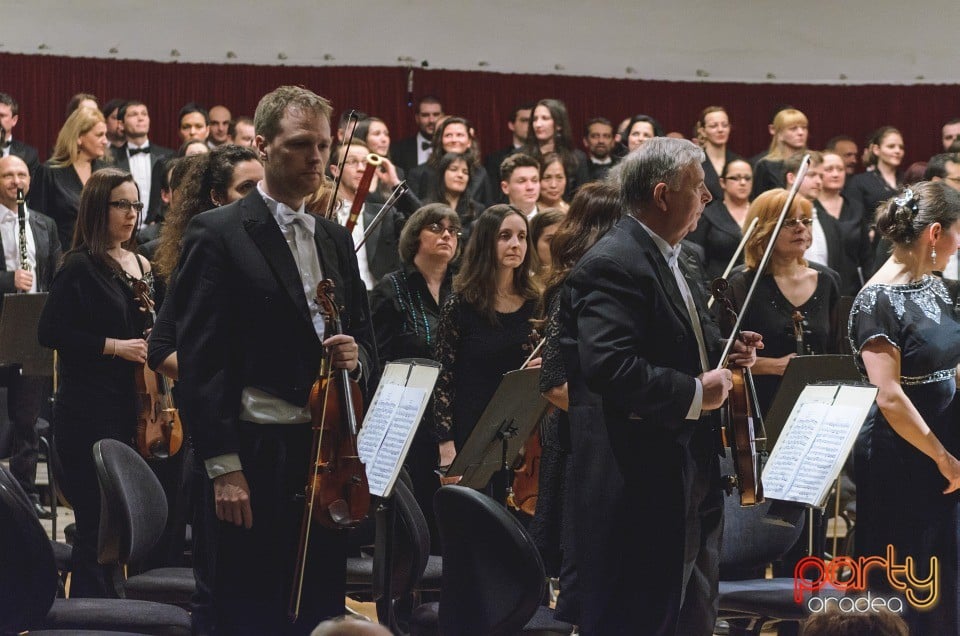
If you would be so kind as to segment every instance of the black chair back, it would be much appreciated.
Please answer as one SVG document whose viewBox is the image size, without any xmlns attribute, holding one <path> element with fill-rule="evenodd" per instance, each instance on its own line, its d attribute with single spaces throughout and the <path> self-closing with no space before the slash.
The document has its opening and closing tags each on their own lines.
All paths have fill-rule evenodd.
<svg viewBox="0 0 960 636">
<path fill-rule="evenodd" d="M 124 564 L 141 562 L 154 547 L 162 534 L 166 524 L 168 511 L 166 496 L 159 481 L 144 459 L 131 447 L 117 440 L 105 439 L 97 442 L 93 448 L 94 457 L 101 494 L 101 515 L 98 542 L 98 558 L 102 564 L 117 563 Z"/>
<path fill-rule="evenodd" d="M 373 590 L 375 599 L 383 595 L 382 584 L 385 580 L 383 555 L 389 540 L 392 546 L 392 565 L 391 596 L 396 599 L 414 591 L 427 565 L 430 549 L 430 535 L 426 520 L 410 488 L 403 479 L 398 479 L 395 485 L 391 504 L 394 508 L 394 529 L 388 527 L 388 515 L 383 511 L 377 511 L 375 549 L 373 567 Z"/>
<path fill-rule="evenodd" d="M 437 491 L 434 500 L 443 553 L 443 568 L 439 616 L 440 632 L 446 636 L 504 636 L 519 633 L 536 612 L 544 596 L 546 582 L 544 568 L 540 555 L 530 536 L 517 519 L 492 498 L 471 489 L 459 486 L 445 486 Z"/>
<path fill-rule="evenodd" d="M 740 507 L 738 493 L 725 497 L 724 526 L 720 560 L 720 579 L 727 580 L 762 577 L 764 573 L 758 571 L 768 564 L 781 558 L 794 544 L 802 533 L 804 510 L 801 506 L 789 507 L 781 503 L 778 507 L 781 513 L 776 520 L 770 518 L 771 501 L 749 507 Z M 734 467 L 728 455 L 721 462 L 721 470 L 726 474 L 732 474 Z"/>
<path fill-rule="evenodd" d="M 58 589 L 58 577 L 51 544 L 27 496 L 7 468 L 0 464 L 0 632 L 17 632 L 26 628 L 47 614 L 52 606 Z"/>
</svg>

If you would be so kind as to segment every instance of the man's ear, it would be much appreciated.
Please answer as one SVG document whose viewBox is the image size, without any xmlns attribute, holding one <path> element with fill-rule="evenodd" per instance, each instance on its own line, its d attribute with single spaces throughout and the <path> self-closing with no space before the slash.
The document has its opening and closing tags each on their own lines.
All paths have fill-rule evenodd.
<svg viewBox="0 0 960 636">
<path fill-rule="evenodd" d="M 653 193 L 653 199 L 658 208 L 663 211 L 667 211 L 667 204 L 665 198 L 668 188 L 667 183 L 661 182 L 655 186 Z"/>
</svg>

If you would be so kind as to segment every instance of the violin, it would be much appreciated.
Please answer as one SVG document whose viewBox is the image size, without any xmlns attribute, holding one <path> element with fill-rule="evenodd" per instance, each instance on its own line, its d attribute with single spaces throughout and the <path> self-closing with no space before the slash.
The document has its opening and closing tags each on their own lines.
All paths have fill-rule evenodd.
<svg viewBox="0 0 960 636">
<path fill-rule="evenodd" d="M 324 356 L 315 382 L 310 393 L 309 404 L 314 432 L 311 455 L 311 464 L 305 489 L 306 499 L 289 613 L 291 620 L 295 620 L 299 612 L 305 564 L 311 526 L 313 522 L 332 529 L 350 529 L 359 525 L 368 515 L 371 499 L 365 468 L 359 457 L 357 438 L 363 415 L 363 399 L 359 384 L 350 378 L 347 369 L 333 369 L 328 356 Z M 342 333 L 340 312 L 335 302 L 333 291 L 335 286 L 333 280 L 323 280 L 318 284 L 316 299 L 326 323 L 325 333 L 332 336 Z"/>
<path fill-rule="evenodd" d="M 175 407 L 169 382 L 166 376 L 149 368 L 147 364 L 139 365 L 135 373 L 135 383 L 139 406 L 136 433 L 136 444 L 138 451 L 145 459 L 152 460 L 166 459 L 176 454 L 181 448 L 183 441 L 183 428 L 178 411 Z M 150 319 L 148 328 L 154 326 L 156 318 L 149 285 L 141 280 L 132 280 L 131 285 L 143 310 L 149 313 Z"/>
<path fill-rule="evenodd" d="M 760 477 L 759 456 L 764 453 L 766 440 L 753 386 L 752 376 L 748 370 L 733 368 L 733 386 L 724 409 L 724 426 L 725 444 L 731 448 L 735 470 L 732 481 L 740 491 L 741 506 L 749 506 L 763 502 L 763 491 Z M 720 358 L 720 369 L 726 366 L 734 341 L 740 337 L 740 326 L 757 286 L 772 255 L 775 242 L 809 167 L 811 155 L 804 155 L 797 171 L 797 177 L 786 199 L 741 307 L 739 317 L 724 292 L 728 287 L 727 281 L 721 278 L 714 281 L 711 287 L 714 297 L 721 306 L 721 327 L 729 336 Z"/>
<path fill-rule="evenodd" d="M 727 365 L 732 372 L 732 387 L 729 392 L 727 401 L 720 411 L 723 422 L 724 445 L 730 447 L 735 471 L 732 483 L 739 489 L 741 506 L 751 506 L 764 502 L 762 482 L 760 478 L 760 463 L 758 455 L 764 450 L 765 435 L 757 435 L 757 430 L 763 430 L 762 419 L 750 370 L 733 365 Z M 732 303 L 725 293 L 729 283 L 723 278 L 717 278 L 711 285 L 712 295 L 719 307 L 721 331 L 732 340 L 739 337 L 739 333 L 734 331 L 737 321 L 737 314 Z"/>
<path fill-rule="evenodd" d="M 531 516 L 535 514 L 538 496 L 540 467 L 543 450 L 543 424 L 546 418 L 552 413 L 552 405 L 547 410 L 525 443 L 521 457 L 522 463 L 514 469 L 513 482 L 507 497 L 507 505 L 518 511 L 521 511 Z M 539 336 L 537 329 L 533 329 L 531 333 L 531 343 L 535 343 L 534 350 L 520 369 L 524 369 L 540 350 L 544 340 Z"/>
</svg>

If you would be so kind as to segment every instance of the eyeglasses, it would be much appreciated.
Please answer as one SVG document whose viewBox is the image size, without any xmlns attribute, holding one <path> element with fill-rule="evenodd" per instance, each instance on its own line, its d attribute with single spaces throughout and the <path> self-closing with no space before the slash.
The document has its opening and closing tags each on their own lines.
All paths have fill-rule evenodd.
<svg viewBox="0 0 960 636">
<path fill-rule="evenodd" d="M 433 223 L 427 225 L 423 228 L 436 235 L 441 235 L 445 232 L 449 232 L 451 236 L 460 237 L 462 227 L 455 225 L 446 226 L 439 223 Z"/>
<path fill-rule="evenodd" d="M 724 180 L 729 181 L 745 182 L 748 183 L 752 181 L 753 177 L 749 175 L 734 175 L 730 176 L 724 177 Z"/>
<path fill-rule="evenodd" d="M 132 209 L 138 213 L 141 213 L 145 207 L 143 203 L 138 201 L 134 202 L 124 199 L 114 201 L 110 201 L 109 206 L 116 208 L 124 212 L 128 212 Z"/>
<path fill-rule="evenodd" d="M 812 226 L 813 222 L 813 218 L 792 218 L 788 219 L 785 219 L 782 226 L 784 228 L 795 228 L 801 225 L 808 227 Z"/>
</svg>

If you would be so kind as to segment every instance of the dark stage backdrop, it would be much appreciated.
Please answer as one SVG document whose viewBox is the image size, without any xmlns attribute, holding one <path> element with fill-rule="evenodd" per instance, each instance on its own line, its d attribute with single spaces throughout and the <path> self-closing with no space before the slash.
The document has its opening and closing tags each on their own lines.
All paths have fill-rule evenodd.
<svg viewBox="0 0 960 636">
<path fill-rule="evenodd" d="M 600 115 L 617 122 L 637 112 L 652 115 L 661 121 L 667 131 L 678 131 L 689 137 L 699 112 L 707 105 L 722 105 L 728 110 L 733 126 L 730 148 L 749 157 L 768 147 L 767 123 L 775 106 L 786 103 L 804 111 L 810 120 L 810 146 L 818 149 L 832 136 L 845 132 L 861 143 L 871 131 L 883 125 L 894 125 L 904 133 L 907 155 L 904 166 L 940 151 L 939 135 L 941 123 L 960 115 L 960 85 L 862 85 L 858 86 L 696 83 L 415 69 L 414 98 L 433 93 L 442 99 L 446 113 L 465 116 L 473 122 L 484 152 L 504 147 L 510 140 L 505 121 L 516 104 L 551 96 L 566 102 L 578 144 L 585 120 Z M 65 104 L 75 92 L 92 92 L 103 101 L 116 97 L 137 98 L 149 105 L 153 142 L 177 148 L 176 116 L 182 104 L 193 100 L 207 107 L 218 103 L 228 106 L 234 115 L 252 115 L 260 96 L 282 84 L 301 84 L 332 100 L 337 114 L 354 106 L 387 121 L 394 141 L 416 132 L 407 93 L 407 69 L 398 67 L 306 67 L 164 63 L 139 61 L 0 54 L 0 90 L 11 94 L 20 102 L 20 120 L 14 135 L 38 147 L 42 160 L 48 156 L 64 117 Z"/>
</svg>

